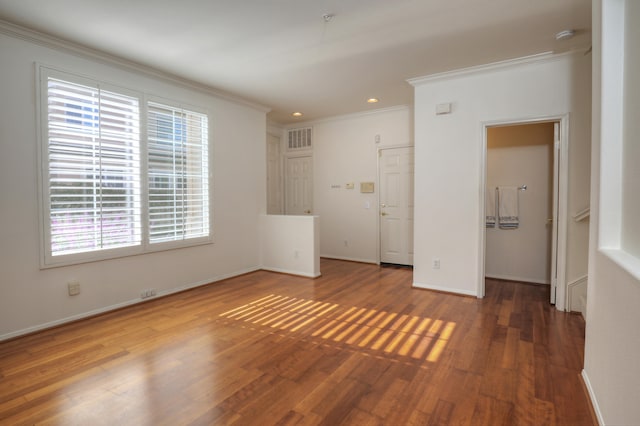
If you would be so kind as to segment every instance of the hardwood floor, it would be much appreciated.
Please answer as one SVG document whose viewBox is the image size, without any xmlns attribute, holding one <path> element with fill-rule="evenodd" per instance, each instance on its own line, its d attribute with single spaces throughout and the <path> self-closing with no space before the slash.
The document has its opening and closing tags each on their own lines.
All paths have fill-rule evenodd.
<svg viewBox="0 0 640 426">
<path fill-rule="evenodd" d="M 558 312 L 548 303 L 548 287 L 487 280 L 485 300 L 409 288 L 412 270 L 322 259 L 322 276 L 316 280 L 260 271 L 0 344 L 0 424 L 127 425 L 235 424 L 240 425 L 352 424 L 357 425 L 453 424 L 458 425 L 590 425 L 594 423 L 581 380 L 585 324 L 580 316 Z"/>
</svg>

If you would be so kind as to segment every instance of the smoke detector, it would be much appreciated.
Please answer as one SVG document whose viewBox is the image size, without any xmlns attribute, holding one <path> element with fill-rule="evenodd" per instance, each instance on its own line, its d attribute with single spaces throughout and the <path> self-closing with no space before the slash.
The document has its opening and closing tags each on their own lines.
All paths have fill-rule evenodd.
<svg viewBox="0 0 640 426">
<path fill-rule="evenodd" d="M 323 19 L 325 23 L 329 23 L 335 16 L 335 14 L 331 13 L 327 13 L 323 15 L 322 18 Z"/>
</svg>

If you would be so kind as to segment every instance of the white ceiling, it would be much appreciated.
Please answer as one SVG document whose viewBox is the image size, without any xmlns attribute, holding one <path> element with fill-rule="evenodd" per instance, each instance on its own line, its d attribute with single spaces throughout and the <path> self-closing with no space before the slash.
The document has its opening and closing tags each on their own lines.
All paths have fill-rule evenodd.
<svg viewBox="0 0 640 426">
<path fill-rule="evenodd" d="M 192 80 L 272 108 L 268 118 L 282 124 L 412 103 L 413 91 L 407 79 L 449 70 L 550 51 L 588 48 L 591 36 L 591 0 L 180 0 L 0 0 L 0 19 L 34 29 Z M 577 29 L 576 37 L 567 41 L 555 41 L 554 34 L 564 29 Z M 378 97 L 381 101 L 373 106 L 365 103 L 368 97 Z M 301 111 L 305 114 L 300 120 L 291 116 L 292 111 Z M 322 18 L 327 12 L 336 15 L 329 23 Z"/>
</svg>

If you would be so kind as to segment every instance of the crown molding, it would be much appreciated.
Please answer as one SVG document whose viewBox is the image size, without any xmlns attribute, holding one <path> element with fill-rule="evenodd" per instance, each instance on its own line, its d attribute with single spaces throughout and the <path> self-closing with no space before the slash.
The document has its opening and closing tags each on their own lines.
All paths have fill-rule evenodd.
<svg viewBox="0 0 640 426">
<path fill-rule="evenodd" d="M 329 122 L 353 119 L 384 113 L 411 109 L 411 105 L 398 105 L 396 106 L 389 107 L 346 114 L 333 116 L 300 122 L 286 124 L 282 126 L 286 129 L 291 129 L 303 127 L 307 127 L 318 124 Z"/>
<path fill-rule="evenodd" d="M 561 53 L 546 52 L 522 57 L 459 69 L 413 78 L 406 80 L 409 84 L 415 87 L 438 81 L 443 81 L 460 77 L 516 67 L 534 63 L 551 62 L 580 53 L 584 53 L 583 50 L 572 50 L 572 51 Z"/>
<path fill-rule="evenodd" d="M 170 73 L 114 55 L 74 42 L 47 34 L 2 20 L 0 20 L 0 33 L 18 39 L 42 46 L 51 49 L 75 55 L 85 59 L 90 59 L 107 65 L 116 66 L 124 70 L 141 74 L 158 79 L 219 98 L 267 113 L 271 111 L 270 107 L 248 100 L 228 92 Z"/>
<path fill-rule="evenodd" d="M 282 124 L 269 119 L 268 117 L 267 120 L 267 127 L 273 127 L 281 129 L 284 129 L 285 125 Z"/>
</svg>

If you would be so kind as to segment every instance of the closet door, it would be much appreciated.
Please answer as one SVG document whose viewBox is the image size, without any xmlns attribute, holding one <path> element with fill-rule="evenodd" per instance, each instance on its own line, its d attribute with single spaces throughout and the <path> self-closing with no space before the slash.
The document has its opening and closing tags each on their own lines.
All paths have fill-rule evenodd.
<svg viewBox="0 0 640 426">
<path fill-rule="evenodd" d="M 301 157 L 291 157 L 286 159 L 285 186 L 286 211 L 285 214 L 290 215 L 312 215 L 312 177 L 312 162 L 313 160 L 311 156 L 303 156 Z"/>
<path fill-rule="evenodd" d="M 414 185 L 414 151 L 412 147 L 402 148 L 384 149 L 380 150 L 379 174 L 380 190 L 380 242 L 381 262 L 408 265 L 413 265 L 413 237 Z"/>
</svg>

